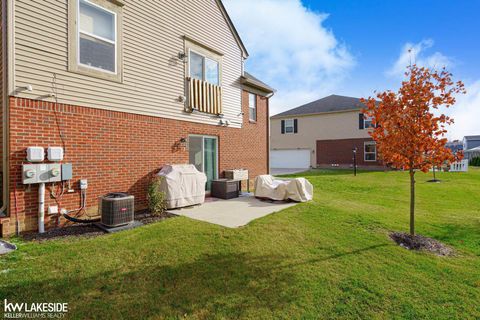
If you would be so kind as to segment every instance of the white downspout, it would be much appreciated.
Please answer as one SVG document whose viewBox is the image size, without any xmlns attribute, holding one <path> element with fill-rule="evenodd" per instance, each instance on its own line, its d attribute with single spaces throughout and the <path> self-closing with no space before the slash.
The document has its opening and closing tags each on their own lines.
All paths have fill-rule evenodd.
<svg viewBox="0 0 480 320">
<path fill-rule="evenodd" d="M 44 233 L 44 220 L 45 210 L 44 206 L 45 198 L 45 183 L 41 183 L 39 184 L 38 195 L 38 232 L 40 233 Z"/>
</svg>

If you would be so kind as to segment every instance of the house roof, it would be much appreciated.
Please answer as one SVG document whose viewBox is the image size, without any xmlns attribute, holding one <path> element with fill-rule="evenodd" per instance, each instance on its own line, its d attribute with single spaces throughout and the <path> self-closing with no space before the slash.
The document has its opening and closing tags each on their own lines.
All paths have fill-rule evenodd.
<svg viewBox="0 0 480 320">
<path fill-rule="evenodd" d="M 465 153 L 480 152 L 480 146 L 470 149 L 464 151 Z"/>
<path fill-rule="evenodd" d="M 317 114 L 331 112 L 335 112 L 351 110 L 359 110 L 364 107 L 359 98 L 350 97 L 337 95 L 331 95 L 315 101 L 314 101 L 292 109 L 273 116 L 272 118 L 282 117 L 287 116 Z"/>
<path fill-rule="evenodd" d="M 480 140 L 480 135 L 474 135 L 470 136 L 464 136 L 464 139 L 469 140 Z"/>
<path fill-rule="evenodd" d="M 242 84 L 244 84 L 254 88 L 258 89 L 267 93 L 272 93 L 276 91 L 276 90 L 260 80 L 249 73 L 245 71 L 243 77 L 242 75 L 241 80 Z"/>
<path fill-rule="evenodd" d="M 243 58 L 247 59 L 249 55 L 247 50 L 238 33 L 229 15 L 221 0 L 216 0 L 221 11 L 234 36 L 234 37 L 242 51 L 243 57 Z"/>
</svg>

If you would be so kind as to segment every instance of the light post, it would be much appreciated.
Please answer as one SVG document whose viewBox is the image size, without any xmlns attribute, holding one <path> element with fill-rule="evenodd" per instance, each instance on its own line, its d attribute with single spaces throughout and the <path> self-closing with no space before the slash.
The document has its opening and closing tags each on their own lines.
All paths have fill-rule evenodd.
<svg viewBox="0 0 480 320">
<path fill-rule="evenodd" d="M 352 149 L 353 153 L 353 164 L 354 172 L 354 176 L 356 176 L 357 170 L 356 155 L 357 151 L 357 147 L 355 147 Z"/>
</svg>

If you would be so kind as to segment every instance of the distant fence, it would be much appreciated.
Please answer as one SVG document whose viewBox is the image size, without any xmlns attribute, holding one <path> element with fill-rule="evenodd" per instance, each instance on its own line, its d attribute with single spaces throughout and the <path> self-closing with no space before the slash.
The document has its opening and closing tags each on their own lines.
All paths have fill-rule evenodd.
<svg viewBox="0 0 480 320">
<path fill-rule="evenodd" d="M 450 172 L 467 172 L 468 170 L 468 159 L 463 159 L 463 160 L 451 163 L 450 166 Z"/>
</svg>

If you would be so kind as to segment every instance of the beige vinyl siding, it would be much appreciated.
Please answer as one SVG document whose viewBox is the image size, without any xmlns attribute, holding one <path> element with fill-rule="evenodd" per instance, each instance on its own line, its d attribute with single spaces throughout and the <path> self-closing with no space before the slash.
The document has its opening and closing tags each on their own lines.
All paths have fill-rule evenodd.
<svg viewBox="0 0 480 320">
<path fill-rule="evenodd" d="M 123 8 L 123 79 L 121 83 L 93 77 L 68 71 L 68 0 L 15 0 L 15 84 L 16 88 L 31 84 L 34 89 L 32 93 L 16 91 L 16 95 L 28 98 L 51 100 L 53 74 L 56 72 L 59 102 L 92 107 L 212 124 L 218 124 L 219 120 L 216 116 L 201 114 L 191 114 L 184 112 L 184 104 L 178 101 L 179 96 L 185 95 L 185 76 L 188 65 L 177 58 L 179 52 L 184 52 L 185 46 L 184 35 L 222 53 L 222 80 L 224 119 L 228 119 L 233 127 L 241 127 L 241 87 L 240 80 L 242 64 L 242 53 L 218 5 L 215 0 L 178 1 L 143 1 L 125 0 Z"/>
<path fill-rule="evenodd" d="M 354 111 L 336 112 L 313 115 L 285 117 L 271 119 L 270 146 L 272 150 L 289 149 L 308 149 L 315 152 L 311 152 L 311 165 L 316 167 L 316 140 L 323 140 L 349 139 L 360 138 L 369 138 L 368 129 L 359 129 L 359 110 Z M 281 119 L 298 119 L 298 133 L 294 134 L 281 134 Z"/>
</svg>

